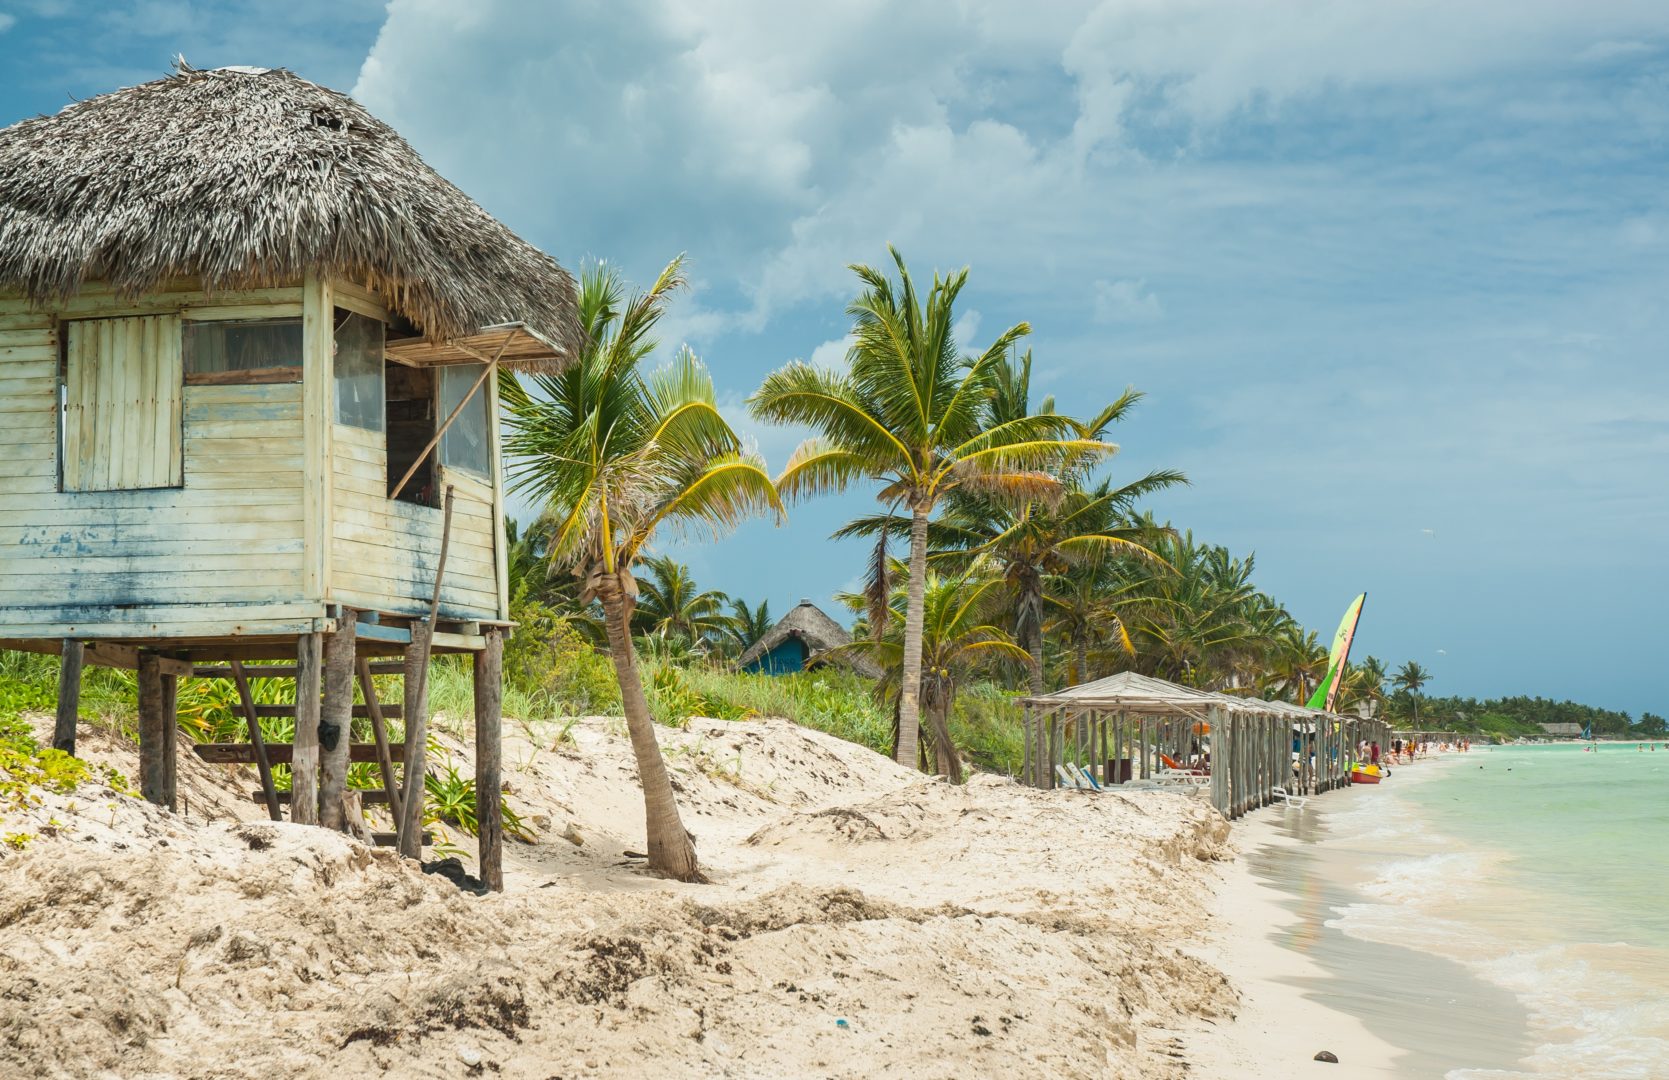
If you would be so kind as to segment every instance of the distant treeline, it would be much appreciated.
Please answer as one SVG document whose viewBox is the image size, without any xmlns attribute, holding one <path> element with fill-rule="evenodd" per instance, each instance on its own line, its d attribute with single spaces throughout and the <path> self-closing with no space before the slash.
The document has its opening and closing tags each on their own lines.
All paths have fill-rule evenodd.
<svg viewBox="0 0 1669 1080">
<path fill-rule="evenodd" d="M 1451 728 L 1458 730 L 1512 734 L 1541 734 L 1541 724 L 1574 724 L 1591 729 L 1595 736 L 1659 738 L 1669 735 L 1669 723 L 1661 716 L 1646 711 L 1637 721 L 1627 712 L 1605 709 L 1570 701 L 1556 701 L 1539 697 L 1517 696 L 1481 700 L 1471 697 L 1445 696 L 1422 696 L 1419 702 L 1420 726 L 1428 729 Z"/>
</svg>

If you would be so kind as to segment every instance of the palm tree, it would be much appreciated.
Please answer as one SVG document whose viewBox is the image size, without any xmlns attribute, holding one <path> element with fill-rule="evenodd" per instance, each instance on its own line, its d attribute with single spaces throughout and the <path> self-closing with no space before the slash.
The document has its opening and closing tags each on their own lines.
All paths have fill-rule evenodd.
<svg viewBox="0 0 1669 1080">
<path fill-rule="evenodd" d="M 1415 661 L 1409 660 L 1392 675 L 1392 684 L 1399 690 L 1407 693 L 1412 701 L 1414 723 L 1418 725 L 1418 708 L 1420 693 L 1424 686 L 1432 677 L 1430 673 Z"/>
<path fill-rule="evenodd" d="M 979 667 L 1001 659 L 1028 663 L 1030 658 L 1004 631 L 986 620 L 998 605 L 1001 580 L 985 573 L 985 567 L 977 565 L 962 575 L 944 576 L 930 570 L 921 589 L 896 588 L 890 604 L 898 618 L 889 619 L 884 637 L 858 639 L 834 651 L 863 651 L 873 656 L 886 671 L 878 688 L 883 697 L 900 697 L 906 648 L 900 626 L 907 625 L 904 611 L 913 592 L 922 596 L 923 608 L 921 701 L 930 732 L 929 745 L 938 773 L 959 784 L 963 780 L 962 764 L 948 728 L 959 686 Z"/>
<path fill-rule="evenodd" d="M 725 624 L 724 631 L 738 656 L 744 653 L 775 625 L 770 614 L 768 600 L 762 600 L 752 608 L 742 599 L 732 597 L 729 602 L 732 611 Z"/>
<path fill-rule="evenodd" d="M 570 568 L 583 584 L 582 605 L 599 598 L 645 800 L 648 859 L 651 869 L 683 881 L 701 879 L 693 841 L 683 826 L 637 668 L 630 626 L 637 589 L 632 569 L 659 528 L 674 524 L 718 533 L 759 511 L 783 511 L 761 460 L 743 452 L 740 441 L 716 407 L 711 376 L 689 350 L 682 348 L 666 367 L 645 375 L 639 367 L 657 346 L 651 334 L 672 293 L 681 285 L 681 258 L 671 262 L 648 292 L 628 298 L 621 275 L 604 264 L 583 271 L 578 305 L 588 344 L 573 364 L 560 375 L 534 375 L 531 390 L 511 377 L 504 390 L 515 489 L 539 502 L 553 523 L 548 554 L 554 564 Z"/>
<path fill-rule="evenodd" d="M 1269 688 L 1281 692 L 1292 691 L 1294 704 L 1304 705 L 1315 688 L 1326 675 L 1329 665 L 1329 652 L 1321 644 L 1315 632 L 1306 630 L 1295 621 L 1282 625 L 1279 633 L 1272 642 L 1271 668 L 1266 672 L 1266 683 Z"/>
<path fill-rule="evenodd" d="M 634 620 L 647 633 L 665 639 L 672 635 L 680 635 L 697 651 L 723 632 L 729 621 L 723 610 L 729 599 L 723 592 L 716 590 L 699 590 L 688 567 L 665 555 L 642 559 L 650 574 L 638 580 L 639 594 Z"/>
<path fill-rule="evenodd" d="M 1347 663 L 1342 680 L 1341 699 L 1344 708 L 1355 708 L 1362 704 L 1368 704 L 1370 716 L 1378 716 L 1385 697 L 1384 687 L 1389 675 L 1382 661 L 1372 656 L 1368 656 L 1358 663 Z"/>
<path fill-rule="evenodd" d="M 1000 366 L 1012 343 L 1030 331 L 1024 322 L 1007 330 L 978 357 L 961 358 L 952 332 L 954 301 L 967 280 L 967 268 L 941 279 L 937 274 L 925 302 L 920 298 L 901 255 L 889 248 L 899 275 L 898 285 L 876 268 L 853 265 L 864 289 L 847 309 L 855 321 L 846 371 L 824 371 L 798 360 L 769 375 L 749 401 L 755 415 L 770 422 L 804 424 L 820 433 L 799 446 L 777 480 L 778 491 L 792 499 L 843 490 L 856 479 L 882 479 L 879 498 L 884 506 L 910 512 L 909 593 L 904 613 L 896 759 L 905 765 L 916 762 L 920 712 L 922 634 L 928 522 L 940 501 L 955 489 L 979 490 L 1018 501 L 1051 496 L 1060 491 L 1060 480 L 1046 471 L 1081 459 L 1112 454 L 1114 446 L 1082 437 L 1072 420 L 1049 412 L 992 423 L 989 409 L 1001 382 Z"/>
</svg>

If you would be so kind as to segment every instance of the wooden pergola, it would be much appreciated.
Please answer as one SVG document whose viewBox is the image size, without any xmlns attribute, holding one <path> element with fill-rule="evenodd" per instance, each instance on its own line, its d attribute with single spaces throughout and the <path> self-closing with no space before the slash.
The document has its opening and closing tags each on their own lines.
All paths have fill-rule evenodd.
<svg viewBox="0 0 1669 1080">
<path fill-rule="evenodd" d="M 1131 672 L 1125 672 L 1023 701 L 1024 748 L 1021 781 L 1044 790 L 1059 786 L 1058 768 L 1069 764 L 1083 769 L 1104 786 L 1156 778 L 1169 771 L 1166 759 L 1185 769 L 1209 755 L 1211 800 L 1219 811 L 1232 818 L 1276 800 L 1276 787 L 1291 793 L 1313 794 L 1347 785 L 1355 749 L 1362 741 L 1386 741 L 1390 726 L 1381 721 L 1329 713 L 1292 704 L 1206 691 Z M 1294 741 L 1300 746 L 1297 771 L 1293 766 Z"/>
</svg>

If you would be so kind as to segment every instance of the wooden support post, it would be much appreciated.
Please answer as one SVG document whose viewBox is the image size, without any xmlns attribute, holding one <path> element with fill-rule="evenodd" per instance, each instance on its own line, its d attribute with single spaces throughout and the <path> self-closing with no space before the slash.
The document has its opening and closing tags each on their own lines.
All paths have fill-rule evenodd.
<svg viewBox="0 0 1669 1080">
<path fill-rule="evenodd" d="M 492 891 L 501 892 L 504 888 L 502 863 L 503 839 L 501 759 L 502 669 L 503 636 L 500 628 L 484 627 L 485 647 L 475 654 L 473 675 L 475 716 L 476 792 L 478 824 L 480 878 Z"/>
<path fill-rule="evenodd" d="M 163 716 L 164 704 L 161 672 L 154 654 L 141 652 L 138 658 L 139 768 L 139 784 L 142 797 L 157 805 L 166 805 L 163 760 L 164 749 Z"/>
<path fill-rule="evenodd" d="M 1022 736 L 1022 760 L 1020 774 L 1020 781 L 1029 787 L 1032 783 L 1030 771 L 1031 759 L 1031 707 L 1027 704 L 1023 709 L 1021 720 Z"/>
<path fill-rule="evenodd" d="M 60 676 L 53 744 L 54 748 L 72 755 L 75 751 L 81 677 L 84 657 L 84 645 L 78 640 L 65 638 L 62 642 Z"/>
<path fill-rule="evenodd" d="M 369 660 L 361 657 L 357 662 L 358 679 L 366 704 L 377 753 L 378 762 L 390 811 L 397 830 L 402 814 L 399 786 L 394 772 L 390 747 L 380 701 L 378 700 Z"/>
<path fill-rule="evenodd" d="M 241 707 L 249 733 L 250 742 L 254 752 L 262 786 L 262 795 L 270 817 L 274 821 L 282 820 L 281 806 L 271 772 L 271 767 L 248 679 L 240 660 L 231 660 L 230 665 L 232 676 L 238 691 Z"/>
<path fill-rule="evenodd" d="M 320 707 L 319 730 L 320 752 L 319 823 L 326 828 L 344 831 L 349 827 L 342 807 L 352 732 L 357 612 L 346 608 L 338 617 L 338 629 L 326 638 L 323 645 L 323 700 Z"/>
<path fill-rule="evenodd" d="M 412 641 L 405 654 L 403 713 L 405 728 L 401 800 L 402 812 L 398 821 L 399 853 L 405 857 L 417 859 L 421 857 L 421 812 L 425 799 L 427 697 L 426 674 L 429 652 L 428 643 L 432 628 L 428 623 L 414 622 L 411 627 Z"/>
<path fill-rule="evenodd" d="M 303 824 L 319 824 L 319 734 L 321 699 L 321 665 L 322 633 L 300 634 L 297 646 L 296 705 L 295 733 L 293 743 L 291 821 Z"/>
<path fill-rule="evenodd" d="M 177 775 L 178 753 L 177 743 L 178 725 L 178 677 L 161 671 L 162 749 L 162 782 L 163 804 L 172 810 L 177 808 Z"/>
</svg>

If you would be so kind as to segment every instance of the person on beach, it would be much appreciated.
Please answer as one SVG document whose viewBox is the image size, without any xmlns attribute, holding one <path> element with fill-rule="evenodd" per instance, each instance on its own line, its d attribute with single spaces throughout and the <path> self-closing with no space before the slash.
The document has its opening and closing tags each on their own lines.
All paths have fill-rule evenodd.
<svg viewBox="0 0 1669 1080">
<path fill-rule="evenodd" d="M 1380 765 L 1381 753 L 1381 749 L 1377 741 L 1373 741 L 1370 745 L 1370 759 L 1372 764 L 1376 767 Z"/>
</svg>

